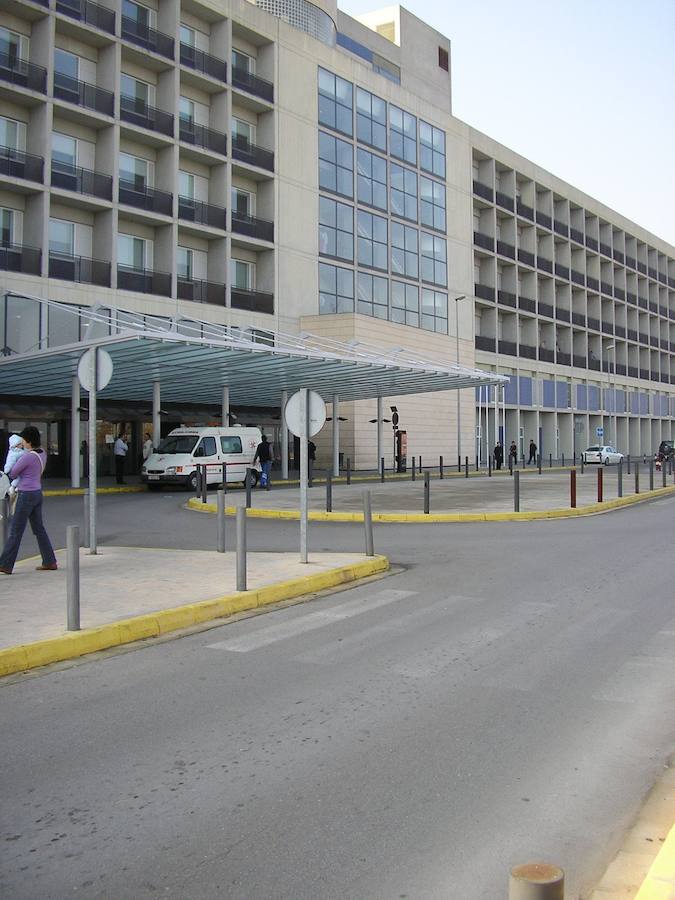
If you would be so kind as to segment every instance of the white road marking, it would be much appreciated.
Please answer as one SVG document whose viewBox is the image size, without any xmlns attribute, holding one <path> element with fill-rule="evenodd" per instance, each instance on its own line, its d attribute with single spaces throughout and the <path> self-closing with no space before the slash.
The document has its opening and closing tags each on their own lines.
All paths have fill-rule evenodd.
<svg viewBox="0 0 675 900">
<path fill-rule="evenodd" d="M 317 610 L 307 614 L 261 628 L 238 637 L 208 645 L 212 649 L 226 650 L 234 652 L 248 652 L 346 619 L 369 612 L 389 604 L 416 595 L 417 591 L 386 589 L 367 596 L 349 601 L 329 609 Z"/>
</svg>

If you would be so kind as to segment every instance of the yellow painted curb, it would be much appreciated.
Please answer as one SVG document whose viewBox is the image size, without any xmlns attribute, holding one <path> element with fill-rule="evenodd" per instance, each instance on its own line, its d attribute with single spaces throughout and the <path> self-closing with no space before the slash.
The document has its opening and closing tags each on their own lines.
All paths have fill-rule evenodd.
<svg viewBox="0 0 675 900">
<path fill-rule="evenodd" d="M 101 487 L 96 490 L 97 495 L 102 494 L 133 493 L 146 492 L 146 488 L 143 484 L 138 486 L 108 487 Z M 86 488 L 64 488 L 51 490 L 47 489 L 43 491 L 43 496 L 48 497 L 71 496 L 82 496 L 85 492 Z"/>
<path fill-rule="evenodd" d="M 673 900 L 675 896 L 675 824 L 671 829 L 634 900 Z"/>
<path fill-rule="evenodd" d="M 439 513 L 424 514 L 420 513 L 373 513 L 372 518 L 375 523 L 428 524 L 483 522 L 526 521 L 577 517 L 598 514 L 675 493 L 675 485 L 638 494 L 581 507 L 517 512 Z M 363 522 L 363 512 L 339 512 L 309 511 L 309 520 L 340 523 Z M 246 517 L 253 518 L 299 520 L 300 516 L 299 510 L 280 510 L 256 508 L 249 508 Z M 193 511 L 212 514 L 218 512 L 215 503 L 203 503 L 196 498 L 190 498 L 186 506 Z M 235 515 L 236 507 L 226 507 L 225 511 L 226 515 Z"/>
<path fill-rule="evenodd" d="M 390 561 L 384 556 L 375 556 L 352 564 L 262 587 L 255 590 L 237 593 L 125 619 L 90 629 L 67 633 L 60 636 L 0 650 L 0 676 L 12 674 L 132 642 L 157 636 L 215 619 L 227 617 L 237 613 L 324 590 L 387 571 Z"/>
</svg>

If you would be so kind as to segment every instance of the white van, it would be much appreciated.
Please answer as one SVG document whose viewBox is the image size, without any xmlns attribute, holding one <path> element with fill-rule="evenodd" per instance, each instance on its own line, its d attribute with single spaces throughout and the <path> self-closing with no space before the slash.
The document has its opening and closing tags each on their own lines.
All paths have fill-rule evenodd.
<svg viewBox="0 0 675 900">
<path fill-rule="evenodd" d="M 147 484 L 150 490 L 158 490 L 163 484 L 181 485 L 196 491 L 198 465 L 207 465 L 207 484 L 222 484 L 223 463 L 227 464 L 227 483 L 244 482 L 247 468 L 252 468 L 256 449 L 262 438 L 261 429 L 253 427 L 234 426 L 230 427 L 183 427 L 175 429 L 162 441 L 157 451 L 152 454 L 143 465 L 140 479 Z M 253 469 L 252 476 L 254 486 L 258 479 L 258 472 Z"/>
</svg>

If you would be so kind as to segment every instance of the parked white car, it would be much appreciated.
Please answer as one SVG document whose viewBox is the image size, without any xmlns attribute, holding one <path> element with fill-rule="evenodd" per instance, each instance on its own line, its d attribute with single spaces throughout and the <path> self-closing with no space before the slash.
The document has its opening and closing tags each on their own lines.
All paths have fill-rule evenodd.
<svg viewBox="0 0 675 900">
<path fill-rule="evenodd" d="M 624 455 L 611 446 L 601 446 L 597 445 L 587 448 L 583 453 L 583 461 L 586 463 L 597 463 L 605 465 L 618 464 L 624 461 Z"/>
</svg>

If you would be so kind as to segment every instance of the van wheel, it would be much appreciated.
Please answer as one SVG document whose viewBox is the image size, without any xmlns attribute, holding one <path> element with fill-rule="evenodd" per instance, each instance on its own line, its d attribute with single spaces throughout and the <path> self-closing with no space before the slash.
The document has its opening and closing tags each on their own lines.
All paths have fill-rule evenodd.
<svg viewBox="0 0 675 900">
<path fill-rule="evenodd" d="M 259 481 L 259 474 L 257 470 L 253 469 L 250 472 L 250 481 L 252 487 L 256 487 Z M 243 485 L 246 486 L 246 482 L 244 479 Z"/>
<path fill-rule="evenodd" d="M 189 490 L 195 493 L 197 489 L 197 473 L 193 472 L 189 477 L 187 484 Z"/>
</svg>

